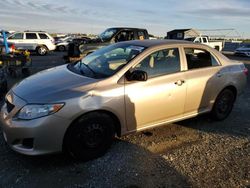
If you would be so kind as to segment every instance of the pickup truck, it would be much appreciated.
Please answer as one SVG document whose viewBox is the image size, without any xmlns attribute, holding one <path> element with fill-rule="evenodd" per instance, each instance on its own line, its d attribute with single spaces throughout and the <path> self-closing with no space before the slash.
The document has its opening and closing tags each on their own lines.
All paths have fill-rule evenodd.
<svg viewBox="0 0 250 188">
<path fill-rule="evenodd" d="M 200 37 L 195 37 L 185 38 L 185 40 L 194 42 L 195 43 L 199 43 L 207 45 L 219 51 L 221 51 L 222 50 L 224 46 L 224 42 L 222 41 L 213 41 L 209 40 L 209 37 L 207 36 L 198 36 Z"/>
<path fill-rule="evenodd" d="M 146 29 L 134 28 L 120 27 L 117 27 L 113 28 L 109 28 L 107 29 L 95 38 L 87 41 L 87 42 L 81 44 L 73 42 L 69 44 L 68 56 L 64 57 L 66 61 L 71 62 L 72 58 L 76 60 L 85 56 L 95 51 L 96 50 L 108 45 L 114 43 L 122 41 L 136 40 L 140 40 L 149 39 L 149 35 Z"/>
</svg>

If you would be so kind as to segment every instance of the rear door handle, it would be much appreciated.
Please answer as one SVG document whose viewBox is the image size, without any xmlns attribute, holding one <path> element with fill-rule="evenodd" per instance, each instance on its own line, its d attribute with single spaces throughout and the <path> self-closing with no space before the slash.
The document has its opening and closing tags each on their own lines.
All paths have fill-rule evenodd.
<svg viewBox="0 0 250 188">
<path fill-rule="evenodd" d="M 179 86 L 180 86 L 184 83 L 186 82 L 183 80 L 179 80 L 174 83 Z"/>
</svg>

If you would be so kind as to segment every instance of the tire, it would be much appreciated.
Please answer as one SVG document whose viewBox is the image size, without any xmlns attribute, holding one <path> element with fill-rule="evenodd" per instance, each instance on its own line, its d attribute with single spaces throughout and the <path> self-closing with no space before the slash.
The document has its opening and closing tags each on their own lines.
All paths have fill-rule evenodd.
<svg viewBox="0 0 250 188">
<path fill-rule="evenodd" d="M 58 51 L 62 52 L 66 50 L 65 46 L 61 45 L 59 46 L 58 47 Z"/>
<path fill-rule="evenodd" d="M 38 55 L 43 56 L 47 54 L 48 50 L 46 46 L 38 46 L 36 50 L 36 51 Z"/>
<path fill-rule="evenodd" d="M 99 157 L 105 154 L 105 153 L 111 145 L 115 135 L 115 124 L 112 118 L 110 118 L 107 114 L 95 112 L 83 116 L 76 121 L 73 125 L 69 127 L 65 135 L 64 141 L 64 145 L 63 147 L 65 152 L 69 154 L 72 157 L 79 160 L 86 161 Z"/>
<path fill-rule="evenodd" d="M 218 120 L 219 121 L 223 120 L 228 117 L 232 110 L 235 100 L 236 97 L 234 92 L 232 90 L 228 89 L 224 89 L 217 97 L 212 110 L 211 115 L 214 120 Z"/>
</svg>

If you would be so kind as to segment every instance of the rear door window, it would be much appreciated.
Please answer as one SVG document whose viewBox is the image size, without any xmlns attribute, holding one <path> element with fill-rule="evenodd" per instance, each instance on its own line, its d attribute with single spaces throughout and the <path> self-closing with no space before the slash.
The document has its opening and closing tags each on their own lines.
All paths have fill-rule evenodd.
<svg viewBox="0 0 250 188">
<path fill-rule="evenodd" d="M 188 68 L 189 70 L 193 69 L 202 68 L 211 67 L 220 65 L 220 64 L 216 58 L 209 52 L 207 50 L 195 48 L 184 48 L 185 52 L 186 59 Z"/>
<path fill-rule="evenodd" d="M 26 33 L 26 39 L 37 39 L 37 37 L 36 33 Z"/>
</svg>

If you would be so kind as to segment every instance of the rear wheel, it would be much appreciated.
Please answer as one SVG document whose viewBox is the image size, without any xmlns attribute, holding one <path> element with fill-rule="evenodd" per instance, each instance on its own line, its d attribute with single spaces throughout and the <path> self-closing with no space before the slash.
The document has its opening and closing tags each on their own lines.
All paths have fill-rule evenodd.
<svg viewBox="0 0 250 188">
<path fill-rule="evenodd" d="M 65 46 L 61 45 L 59 47 L 58 45 L 58 50 L 61 52 L 65 51 L 66 47 L 65 49 Z"/>
<path fill-rule="evenodd" d="M 84 161 L 93 159 L 102 156 L 107 150 L 110 146 L 113 140 L 115 133 L 115 128 L 114 130 L 115 125 L 113 119 L 106 114 L 96 112 L 85 115 L 76 121 L 67 131 L 64 141 L 64 150 L 73 157 L 77 159 L 84 160 Z"/>
<path fill-rule="evenodd" d="M 223 120 L 228 117 L 228 116 L 232 110 L 234 104 L 235 98 L 236 97 L 234 92 L 233 91 L 229 89 L 225 89 L 219 94 L 216 100 L 211 113 L 213 119 L 218 120 Z"/>
<path fill-rule="evenodd" d="M 38 46 L 36 50 L 37 54 L 43 56 L 47 54 L 48 50 L 46 46 Z"/>
</svg>

